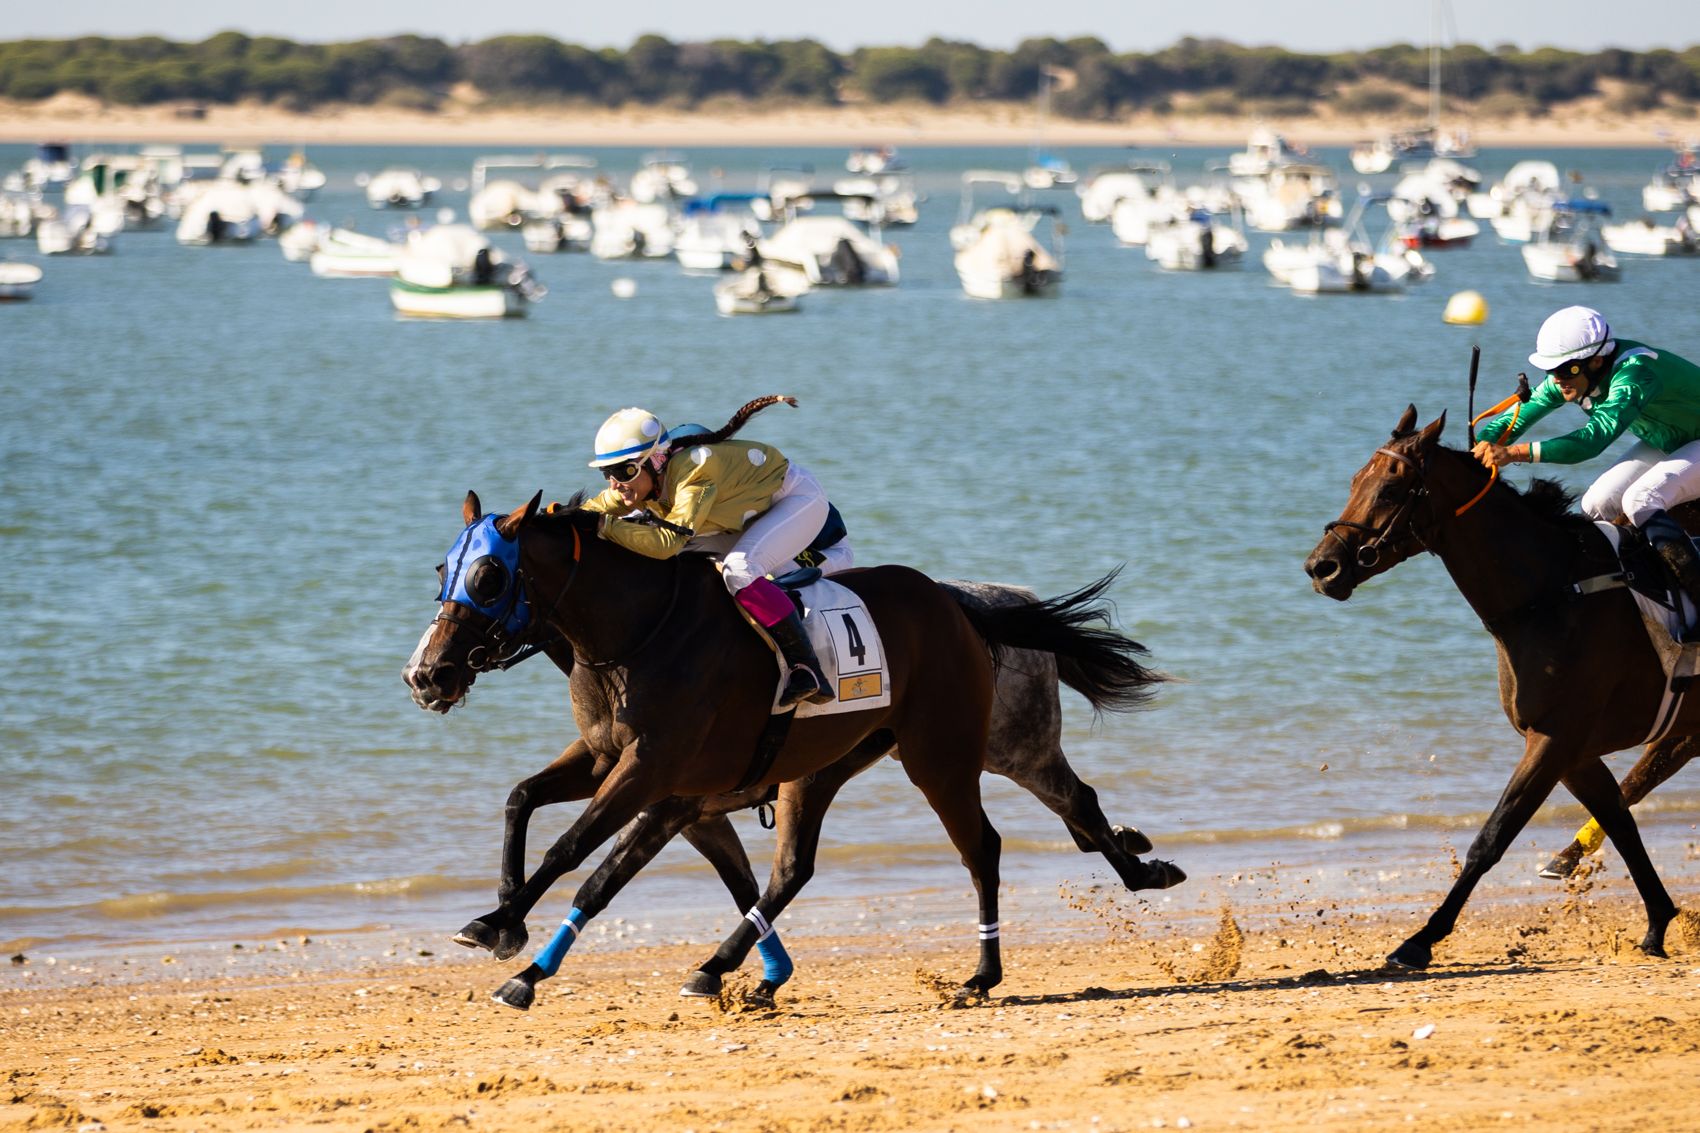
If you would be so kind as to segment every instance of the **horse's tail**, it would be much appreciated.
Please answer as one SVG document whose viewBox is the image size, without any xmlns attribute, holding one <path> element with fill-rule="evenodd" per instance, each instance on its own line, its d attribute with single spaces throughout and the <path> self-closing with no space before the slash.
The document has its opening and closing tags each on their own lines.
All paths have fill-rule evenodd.
<svg viewBox="0 0 1700 1133">
<path fill-rule="evenodd" d="M 952 591 L 965 615 L 992 651 L 994 662 L 1000 662 L 1003 649 L 1022 648 L 1051 653 L 1056 658 L 1059 679 L 1087 699 L 1097 712 L 1131 710 L 1145 705 L 1155 694 L 1155 686 L 1170 678 L 1141 664 L 1139 659 L 1149 654 L 1144 645 L 1108 627 L 1109 617 L 1102 596 L 1121 571 L 1119 567 L 1098 580 L 1075 591 L 1047 599 L 995 605 L 971 602 Z"/>
</svg>

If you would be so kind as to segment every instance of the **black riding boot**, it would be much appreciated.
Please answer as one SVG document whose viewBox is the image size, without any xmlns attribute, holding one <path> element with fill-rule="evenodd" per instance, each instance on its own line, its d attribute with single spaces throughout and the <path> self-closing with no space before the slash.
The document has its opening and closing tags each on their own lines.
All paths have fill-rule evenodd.
<svg viewBox="0 0 1700 1133">
<path fill-rule="evenodd" d="M 1642 532 L 1672 570 L 1679 584 L 1700 611 L 1700 558 L 1687 534 L 1678 522 L 1665 511 L 1661 509 L 1649 517 L 1641 526 Z"/>
<path fill-rule="evenodd" d="M 813 647 L 808 638 L 800 616 L 794 612 L 766 629 L 779 647 L 784 661 L 789 668 L 789 676 L 780 700 L 780 707 L 788 707 L 804 700 L 819 704 L 829 703 L 835 699 Z"/>
</svg>

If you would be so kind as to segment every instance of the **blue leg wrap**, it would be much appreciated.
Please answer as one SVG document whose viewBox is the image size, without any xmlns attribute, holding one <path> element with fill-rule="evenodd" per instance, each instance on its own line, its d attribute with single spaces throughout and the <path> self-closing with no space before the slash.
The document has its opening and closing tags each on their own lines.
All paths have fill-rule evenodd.
<svg viewBox="0 0 1700 1133">
<path fill-rule="evenodd" d="M 766 938 L 758 941 L 756 947 L 763 961 L 764 969 L 764 979 L 776 988 L 784 984 L 793 974 L 793 964 L 776 931 L 771 931 Z"/>
<path fill-rule="evenodd" d="M 555 975 L 562 961 L 576 939 L 580 930 L 589 918 L 578 908 L 574 907 L 547 945 L 538 953 L 534 961 L 547 978 Z"/>
</svg>

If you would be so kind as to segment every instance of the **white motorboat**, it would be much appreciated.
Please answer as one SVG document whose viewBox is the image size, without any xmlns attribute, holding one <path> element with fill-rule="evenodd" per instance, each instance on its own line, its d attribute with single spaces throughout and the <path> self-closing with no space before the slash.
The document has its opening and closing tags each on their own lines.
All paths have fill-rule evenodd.
<svg viewBox="0 0 1700 1133">
<path fill-rule="evenodd" d="M 1563 196 L 1563 181 L 1555 164 L 1545 160 L 1526 160 L 1515 163 L 1500 180 L 1486 191 L 1469 193 L 1466 203 L 1470 215 L 1477 219 L 1495 220 L 1520 211 L 1525 213 L 1543 208 L 1553 199 Z"/>
<path fill-rule="evenodd" d="M 1281 232 L 1322 225 L 1339 218 L 1342 212 L 1334 172 L 1324 166 L 1283 160 L 1259 175 L 1238 175 L 1233 178 L 1232 187 L 1241 202 L 1248 226 L 1263 232 Z"/>
<path fill-rule="evenodd" d="M 313 254 L 319 250 L 330 228 L 316 221 L 308 219 L 292 224 L 278 239 L 278 244 L 286 262 L 308 262 Z"/>
<path fill-rule="evenodd" d="M 531 276 L 524 265 L 507 263 L 489 241 L 469 225 L 439 225 L 412 233 L 397 260 L 397 275 L 390 285 L 391 304 L 402 316 L 438 319 L 497 319 L 525 315 L 529 303 L 542 299 L 547 290 Z"/>
<path fill-rule="evenodd" d="M 37 220 L 38 205 L 32 198 L 20 193 L 0 193 L 0 238 L 27 238 L 33 234 Z"/>
<path fill-rule="evenodd" d="M 323 188 L 327 182 L 326 175 L 307 159 L 304 150 L 295 149 L 280 167 L 273 171 L 273 178 L 278 187 L 284 192 L 304 202 L 310 201 L 318 189 Z"/>
<path fill-rule="evenodd" d="M 1621 278 L 1621 268 L 1613 253 L 1592 241 L 1570 242 L 1551 242 L 1542 240 L 1526 244 L 1520 249 L 1530 276 L 1537 280 L 1548 282 L 1614 282 Z"/>
<path fill-rule="evenodd" d="M 20 301 L 30 298 L 34 287 L 43 277 L 42 269 L 38 265 L 9 261 L 0 261 L 0 301 Z"/>
<path fill-rule="evenodd" d="M 1232 177 L 1262 178 L 1273 170 L 1286 166 L 1310 163 L 1308 151 L 1290 144 L 1282 135 L 1267 127 L 1259 126 L 1254 129 L 1244 150 L 1231 155 L 1227 160 L 1227 170 Z"/>
<path fill-rule="evenodd" d="M 757 245 L 763 261 L 798 268 L 815 286 L 868 286 L 895 285 L 899 280 L 897 248 L 882 242 L 877 224 L 864 229 L 842 215 L 795 216 Z M 812 194 L 792 204 L 833 199 L 835 194 Z"/>
<path fill-rule="evenodd" d="M 428 205 L 441 187 L 440 180 L 425 174 L 416 168 L 394 166 L 383 169 L 365 180 L 364 189 L 368 203 L 373 209 L 417 209 Z"/>
<path fill-rule="evenodd" d="M 66 189 L 65 203 L 86 205 L 101 219 L 109 236 L 124 228 L 149 229 L 159 226 L 166 214 L 166 203 L 163 189 L 153 166 L 141 156 L 133 154 L 90 155 L 83 161 L 78 175 Z"/>
<path fill-rule="evenodd" d="M 39 252 L 44 255 L 76 254 L 81 255 L 107 254 L 112 250 L 111 232 L 98 223 L 94 212 L 87 205 L 67 205 L 55 214 L 38 220 L 35 232 Z"/>
<path fill-rule="evenodd" d="M 674 254 L 685 270 L 715 272 L 732 269 L 747 259 L 751 248 L 764 235 L 759 221 L 752 209 L 753 203 L 768 199 L 755 193 L 725 193 L 687 200 L 681 209 L 680 229 L 674 243 Z"/>
<path fill-rule="evenodd" d="M 723 315 L 792 313 L 799 310 L 801 296 L 810 288 L 807 279 L 794 270 L 757 265 L 715 284 L 714 291 L 717 310 Z"/>
<path fill-rule="evenodd" d="M 1063 274 L 1061 239 L 1066 230 L 1056 222 L 1057 209 L 1032 205 L 1025 176 L 1017 173 L 972 169 L 963 175 L 958 222 L 948 233 L 955 252 L 954 264 L 965 293 L 974 298 L 997 299 L 1051 296 L 1059 292 Z M 1051 223 L 1050 249 L 1036 235 L 1037 224 L 1048 217 Z M 988 189 L 996 195 L 990 207 L 981 202 Z"/>
<path fill-rule="evenodd" d="M 1077 187 L 1083 218 L 1087 223 L 1109 223 L 1116 207 L 1124 199 L 1149 199 L 1157 195 L 1161 187 L 1173 185 L 1172 171 L 1167 162 L 1131 163 L 1123 166 L 1095 168 Z"/>
<path fill-rule="evenodd" d="M 263 224 L 248 186 L 220 181 L 206 186 L 185 206 L 176 231 L 176 238 L 179 243 L 196 246 L 240 244 L 253 241 L 262 234 Z"/>
<path fill-rule="evenodd" d="M 680 200 L 698 195 L 698 187 L 683 156 L 671 151 L 658 151 L 645 155 L 641 160 L 639 170 L 632 176 L 629 186 L 630 197 L 642 204 Z"/>
<path fill-rule="evenodd" d="M 1447 159 L 1434 159 L 1425 170 L 1402 177 L 1395 186 L 1387 205 L 1389 215 L 1399 227 L 1399 240 L 1408 248 L 1439 249 L 1466 247 L 1481 231 L 1480 223 L 1460 213 L 1460 198 L 1454 186 L 1468 183 L 1469 170 Z"/>
<path fill-rule="evenodd" d="M 320 278 L 387 278 L 396 275 L 402 247 L 382 238 L 366 235 L 346 228 L 333 228 L 321 238 L 319 248 L 311 254 L 309 261 L 311 272 Z"/>
<path fill-rule="evenodd" d="M 918 219 L 918 195 L 912 175 L 898 173 L 840 179 L 834 183 L 833 191 L 844 199 L 844 215 L 854 221 L 877 224 L 885 227 L 914 225 Z"/>
<path fill-rule="evenodd" d="M 1239 267 L 1250 246 L 1236 212 L 1225 222 L 1207 210 L 1197 209 L 1174 222 L 1155 227 L 1150 231 L 1145 247 L 1147 257 L 1167 271 L 1215 270 Z"/>
<path fill-rule="evenodd" d="M 771 221 L 787 214 L 805 210 L 809 205 L 801 202 L 813 192 L 816 176 L 812 165 L 803 164 L 796 166 L 771 166 L 763 170 L 758 179 L 758 191 L 768 198 L 767 215 L 763 215 L 758 203 L 757 216 L 764 221 Z"/>
<path fill-rule="evenodd" d="M 1600 238 L 1590 227 L 1590 213 L 1577 214 L 1561 207 L 1553 211 L 1544 229 L 1531 241 L 1520 248 L 1527 270 L 1533 279 L 1545 282 L 1613 282 L 1621 278 L 1620 264 L 1611 250 L 1603 246 Z"/>
<path fill-rule="evenodd" d="M 7 183 L 6 190 L 39 193 L 61 193 L 76 176 L 79 164 L 68 143 L 55 141 L 38 144 L 33 155 L 25 161 L 14 183 Z"/>
<path fill-rule="evenodd" d="M 562 212 L 563 204 L 558 191 L 562 184 L 576 185 L 586 177 L 582 171 L 595 165 L 593 160 L 576 155 L 498 155 L 479 157 L 473 163 L 468 208 L 468 220 L 480 230 L 519 229 L 529 220 L 553 217 Z M 492 171 L 514 171 L 529 170 L 536 184 L 526 184 L 515 171 L 498 177 L 491 177 Z"/>
<path fill-rule="evenodd" d="M 1265 251 L 1262 261 L 1276 281 L 1304 294 L 1353 293 L 1361 294 L 1398 293 L 1433 276 L 1433 268 L 1418 251 L 1398 248 L 1392 224 L 1378 244 L 1369 237 L 1364 219 L 1370 206 L 1384 206 L 1389 199 L 1386 195 L 1361 194 L 1341 227 L 1314 231 L 1308 243 L 1294 244 L 1276 238 Z"/>
<path fill-rule="evenodd" d="M 1695 255 L 1700 252 L 1700 239 L 1685 216 L 1674 225 L 1661 225 L 1645 217 L 1621 224 L 1600 226 L 1600 234 L 1609 249 L 1620 254 L 1654 257 Z"/>
<path fill-rule="evenodd" d="M 851 150 L 845 162 L 845 169 L 854 174 L 873 176 L 903 170 L 907 168 L 896 147 L 887 145 L 872 147 L 865 147 Z"/>
<path fill-rule="evenodd" d="M 640 203 L 626 198 L 592 210 L 591 221 L 593 230 L 589 247 L 591 254 L 602 260 L 667 258 L 673 254 L 677 235 L 672 212 L 666 204 L 658 202 Z"/>
</svg>

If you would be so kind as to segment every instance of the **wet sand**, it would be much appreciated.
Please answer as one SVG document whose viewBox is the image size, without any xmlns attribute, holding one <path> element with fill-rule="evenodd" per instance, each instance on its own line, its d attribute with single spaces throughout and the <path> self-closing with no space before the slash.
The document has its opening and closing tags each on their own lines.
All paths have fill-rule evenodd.
<svg viewBox="0 0 1700 1133">
<path fill-rule="evenodd" d="M 994 103 L 943 107 L 915 104 L 764 108 L 716 102 L 691 110 L 657 107 L 606 108 L 581 106 L 491 107 L 453 101 L 436 113 L 357 106 L 330 107 L 300 115 L 262 104 L 210 105 L 199 118 L 181 116 L 171 107 L 108 107 L 85 95 L 60 95 L 40 103 L 0 100 L 0 142 L 36 142 L 52 138 L 84 143 L 132 144 L 147 141 L 202 145 L 319 144 L 593 146 L 864 146 L 873 144 L 1030 146 L 1035 125 L 1030 105 Z M 1315 115 L 1290 119 L 1142 113 L 1107 122 L 1051 118 L 1044 134 L 1048 146 L 1221 145 L 1239 149 L 1260 120 L 1303 145 L 1348 145 L 1412 123 L 1336 115 L 1323 103 Z M 1660 130 L 1680 139 L 1698 132 L 1693 118 L 1671 111 L 1628 116 L 1607 111 L 1602 100 L 1593 98 L 1544 117 L 1495 120 L 1461 118 L 1480 146 L 1639 146 L 1666 149 Z"/>
<path fill-rule="evenodd" d="M 371 936 L 250 941 L 68 960 L 32 953 L 0 970 L 0 1129 L 323 1130 L 775 1130 L 1455 1128 L 1604 1129 L 1693 1128 L 1700 1105 L 1700 945 L 1688 916 L 1670 933 L 1670 960 L 1647 959 L 1632 948 L 1644 928 L 1639 904 L 1620 869 L 1520 899 L 1484 892 L 1426 974 L 1388 974 L 1380 963 L 1447 883 L 1452 865 L 1436 861 L 1420 910 L 1369 898 L 1308 901 L 1298 876 L 1195 916 L 1101 888 L 1065 892 L 1066 919 L 1051 893 L 1018 894 L 1005 911 L 1005 982 L 983 1002 L 959 1005 L 950 992 L 974 965 L 973 928 L 959 924 L 840 936 L 794 931 L 788 941 L 799 971 L 772 1006 L 749 1001 L 753 963 L 732 978 L 721 1002 L 678 997 L 682 975 L 710 951 L 703 943 L 617 947 L 587 937 L 527 1014 L 490 1002 L 489 993 L 524 962 L 497 963 L 436 939 Z M 1692 877 L 1673 879 L 1678 902 L 1691 901 Z"/>
</svg>

